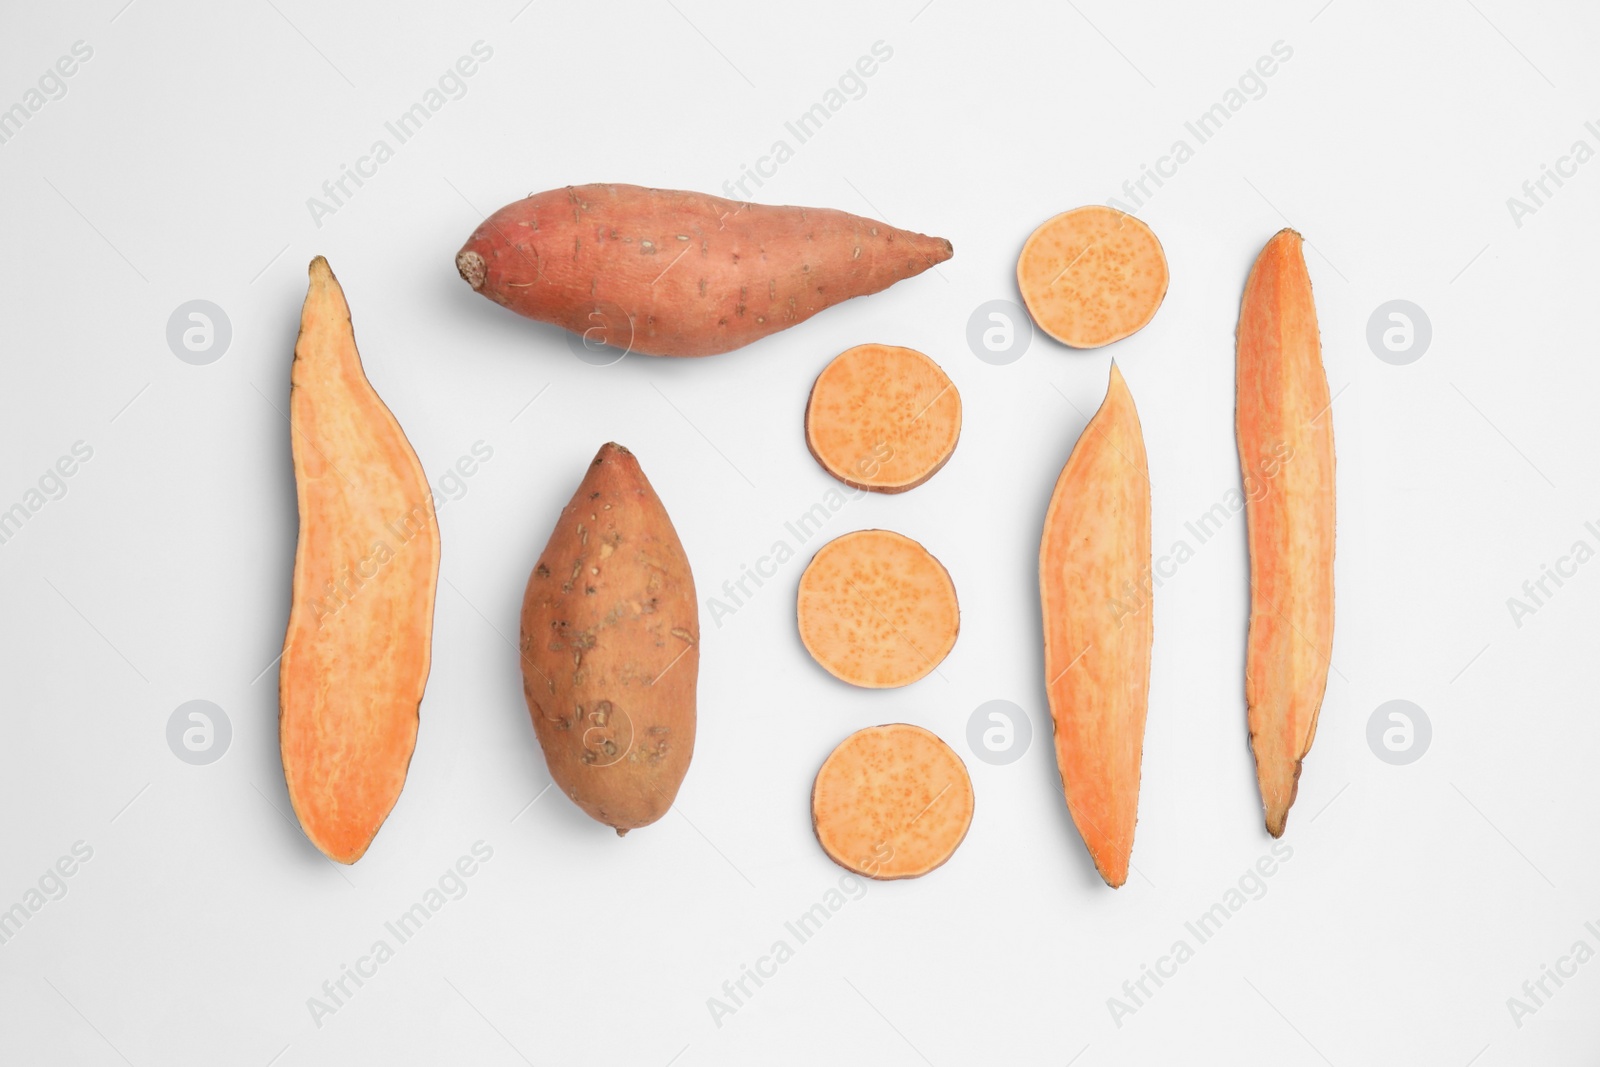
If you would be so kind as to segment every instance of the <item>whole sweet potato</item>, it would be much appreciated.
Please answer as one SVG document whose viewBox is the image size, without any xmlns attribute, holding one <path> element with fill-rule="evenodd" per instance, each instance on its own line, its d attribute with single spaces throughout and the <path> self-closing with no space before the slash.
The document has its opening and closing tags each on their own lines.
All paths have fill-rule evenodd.
<svg viewBox="0 0 1600 1067">
<path fill-rule="evenodd" d="M 694 745 L 699 630 L 696 595 L 689 564 L 671 521 L 631 452 L 610 442 L 600 449 L 572 500 L 564 509 L 527 585 L 522 612 L 521 647 L 525 697 L 554 783 L 590 816 L 622 833 L 654 822 L 668 811 L 688 769 Z"/>
<path fill-rule="evenodd" d="M 650 355 L 703 356 L 729 351 L 806 320 L 823 309 L 853 297 L 874 293 L 951 258 L 951 243 L 836 210 L 757 205 L 704 194 L 597 183 L 546 191 L 505 206 L 482 223 L 456 256 L 457 269 L 473 289 L 517 313 L 582 334 L 587 341 Z"/>
</svg>

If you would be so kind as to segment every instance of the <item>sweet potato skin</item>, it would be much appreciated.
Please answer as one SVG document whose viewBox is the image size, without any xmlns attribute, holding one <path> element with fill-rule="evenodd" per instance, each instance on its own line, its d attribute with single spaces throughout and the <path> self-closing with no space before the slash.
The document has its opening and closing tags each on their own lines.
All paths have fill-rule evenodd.
<svg viewBox="0 0 1600 1067">
<path fill-rule="evenodd" d="M 614 443 L 603 445 L 561 517 L 528 582 L 523 605 L 520 643 L 525 697 L 554 783 L 590 816 L 622 833 L 658 821 L 669 809 L 689 767 L 695 739 L 699 628 L 696 596 L 688 560 L 671 521 L 632 453 Z"/>
<path fill-rule="evenodd" d="M 314 259 L 291 371 L 290 422 L 300 527 L 294 566 L 292 601 L 279 675 L 280 747 L 288 794 L 304 833 L 328 857 L 349 865 L 362 857 L 400 795 L 416 743 L 420 703 L 430 669 L 433 612 L 441 547 L 428 481 L 401 428 L 363 374 L 343 291 L 322 256 Z"/>
<path fill-rule="evenodd" d="M 1147 457 L 1138 416 L 1122 375 L 1113 362 L 1106 399 L 1086 427 L 1060 475 L 1047 512 L 1040 553 L 1040 578 L 1047 692 L 1055 730 L 1056 752 L 1069 811 L 1103 879 L 1115 889 L 1126 882 L 1136 824 L 1153 639 L 1153 612 L 1150 600 L 1151 512 Z"/>
<path fill-rule="evenodd" d="M 478 227 L 457 255 L 457 269 L 472 288 L 518 314 L 568 329 L 592 340 L 647 355 L 702 356 L 729 351 L 796 324 L 845 299 L 877 292 L 951 257 L 951 243 L 836 210 L 757 205 L 699 193 L 616 184 L 595 184 L 544 191 L 501 208 Z"/>
<path fill-rule="evenodd" d="M 1281 837 L 1297 793 L 1303 761 L 1311 747 L 1326 687 L 1333 636 L 1335 519 L 1335 476 L 1331 405 L 1310 281 L 1298 232 L 1285 228 L 1263 248 L 1246 282 L 1237 334 L 1237 434 L 1242 470 L 1247 486 L 1259 484 L 1264 490 L 1247 494 L 1247 519 L 1251 580 L 1251 607 L 1245 682 L 1249 729 L 1268 832 Z"/>
</svg>

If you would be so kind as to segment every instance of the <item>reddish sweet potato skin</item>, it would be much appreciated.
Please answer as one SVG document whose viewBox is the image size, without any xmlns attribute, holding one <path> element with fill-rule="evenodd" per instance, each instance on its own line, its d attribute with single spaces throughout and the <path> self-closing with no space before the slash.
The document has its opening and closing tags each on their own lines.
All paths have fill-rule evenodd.
<svg viewBox="0 0 1600 1067">
<path fill-rule="evenodd" d="M 687 772 L 695 743 L 699 629 L 697 601 L 688 561 L 668 514 L 630 451 L 614 443 L 603 445 L 559 520 L 529 580 L 523 604 L 520 642 L 525 698 L 554 783 L 593 818 L 624 833 L 660 819 L 668 811 Z"/>
<path fill-rule="evenodd" d="M 732 350 L 794 325 L 845 299 L 875 293 L 951 257 L 951 243 L 836 210 L 758 205 L 705 194 L 617 184 L 592 184 L 545 191 L 503 207 L 480 225 L 457 255 L 457 270 L 476 291 L 519 314 L 585 335 L 588 340 L 648 355 L 703 356 Z"/>
</svg>

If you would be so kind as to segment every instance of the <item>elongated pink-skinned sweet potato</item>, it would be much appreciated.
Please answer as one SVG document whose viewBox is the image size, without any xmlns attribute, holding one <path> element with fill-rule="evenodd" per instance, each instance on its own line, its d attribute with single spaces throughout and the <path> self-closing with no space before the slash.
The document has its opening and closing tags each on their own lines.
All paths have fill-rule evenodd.
<svg viewBox="0 0 1600 1067">
<path fill-rule="evenodd" d="M 458 271 L 473 289 L 516 313 L 582 334 L 586 341 L 653 356 L 704 356 L 732 350 L 799 323 L 826 308 L 853 297 L 875 293 L 950 258 L 951 243 L 836 210 L 759 205 L 698 193 L 616 184 L 595 184 L 544 191 L 503 207 L 482 223 L 455 257 Z"/>
</svg>

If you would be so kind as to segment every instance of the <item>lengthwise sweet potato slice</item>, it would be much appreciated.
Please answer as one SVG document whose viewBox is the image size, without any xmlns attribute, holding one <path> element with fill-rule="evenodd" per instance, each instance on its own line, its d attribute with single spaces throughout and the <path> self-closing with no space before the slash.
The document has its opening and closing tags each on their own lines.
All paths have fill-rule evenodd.
<svg viewBox="0 0 1600 1067">
<path fill-rule="evenodd" d="M 962 412 L 959 393 L 944 371 L 923 353 L 908 348 L 868 343 L 851 348 L 831 361 L 814 382 L 806 410 L 807 446 L 822 467 L 839 480 L 856 488 L 886 493 L 900 493 L 924 483 L 948 461 L 960 436 Z"/>
<path fill-rule="evenodd" d="M 1302 763 L 1311 746 L 1325 692 L 1333 636 L 1335 521 L 1335 464 L 1329 389 L 1321 359 L 1319 331 L 1300 234 L 1285 228 L 1266 243 L 1246 282 L 1237 334 L 1237 436 L 1246 494 L 1251 581 L 1251 606 L 1245 685 L 1250 735 L 1268 832 L 1281 837 L 1296 794 Z"/>
<path fill-rule="evenodd" d="M 1139 219 L 1111 207 L 1090 205 L 1059 214 L 1037 228 L 1024 245 L 1017 267 L 1019 289 L 1032 318 L 1048 335 L 1073 348 L 1096 348 L 1131 335 L 1150 322 L 1163 301 L 1169 283 L 1168 267 L 1163 249 L 1150 228 Z"/>
<path fill-rule="evenodd" d="M 305 834 L 327 856 L 347 865 L 361 858 L 400 795 L 415 745 L 419 705 L 430 669 L 432 622 L 441 549 L 430 490 L 421 465 L 398 424 L 364 375 L 344 294 L 324 258 L 314 258 L 291 371 L 290 422 L 300 524 L 289 621 L 280 668 L 280 746 L 289 797 Z"/>
<path fill-rule="evenodd" d="M 907 724 L 892 724 L 862 729 L 841 742 L 822 765 L 813 787 L 812 808 L 815 833 L 828 856 L 847 869 L 874 879 L 887 880 L 918 877 L 944 864 L 965 838 L 974 812 L 974 796 L 970 778 L 963 762 L 940 738 L 924 728 Z"/>
<path fill-rule="evenodd" d="M 818 663 L 836 678 L 864 688 L 890 688 L 908 685 L 933 671 L 953 647 L 959 631 L 959 611 L 954 586 L 946 570 L 921 544 L 900 534 L 884 530 L 864 530 L 842 535 L 819 550 L 800 578 L 797 614 L 801 640 Z"/>
<path fill-rule="evenodd" d="M 1113 362 L 1106 399 L 1080 437 L 1059 478 L 1047 512 L 1040 552 L 1040 579 L 1048 698 L 1054 722 L 1056 752 L 1068 808 L 1102 878 L 1113 888 L 1126 882 L 1136 822 L 1152 648 L 1150 491 L 1146 453 L 1136 409 L 1120 371 Z"/>
</svg>

